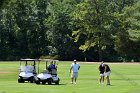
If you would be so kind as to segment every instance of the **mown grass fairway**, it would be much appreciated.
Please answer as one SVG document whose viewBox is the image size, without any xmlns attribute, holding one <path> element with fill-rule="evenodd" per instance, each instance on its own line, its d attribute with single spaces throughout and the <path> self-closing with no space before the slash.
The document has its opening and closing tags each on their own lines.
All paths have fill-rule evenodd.
<svg viewBox="0 0 140 93">
<path fill-rule="evenodd" d="M 80 71 L 79 72 L 79 77 L 76 85 L 74 84 L 70 84 L 69 70 L 71 62 L 59 62 L 58 67 L 58 74 L 61 80 L 60 83 L 60 85 L 39 85 L 28 83 L 19 83 L 17 82 L 19 71 L 19 62 L 0 62 L 0 93 L 140 93 L 140 71 L 139 73 L 140 68 L 140 64 L 109 64 L 112 70 L 110 78 L 111 80 L 111 86 L 106 86 L 106 84 L 103 84 L 99 85 L 98 82 L 99 75 L 98 68 L 98 64 L 80 63 L 81 67 Z M 43 67 L 42 64 L 40 68 L 46 68 L 44 67 L 46 66 Z"/>
</svg>

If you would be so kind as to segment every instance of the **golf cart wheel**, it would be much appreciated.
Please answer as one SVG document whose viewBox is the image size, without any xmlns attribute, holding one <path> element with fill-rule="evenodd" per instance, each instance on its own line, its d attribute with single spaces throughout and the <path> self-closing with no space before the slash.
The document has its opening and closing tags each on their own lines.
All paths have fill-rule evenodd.
<svg viewBox="0 0 140 93">
<path fill-rule="evenodd" d="M 31 77 L 30 79 L 30 83 L 33 83 L 34 81 L 34 77 Z"/>
<path fill-rule="evenodd" d="M 46 83 L 46 81 L 42 81 L 42 84 L 45 85 Z"/>
<path fill-rule="evenodd" d="M 52 85 L 52 79 L 50 77 L 48 80 L 48 85 Z"/>
<path fill-rule="evenodd" d="M 18 79 L 18 83 L 24 83 L 24 80 L 20 79 Z"/>
<path fill-rule="evenodd" d="M 24 81 L 22 77 L 21 76 L 18 80 L 18 83 L 24 83 Z"/>
<path fill-rule="evenodd" d="M 60 79 L 57 79 L 59 80 L 55 82 L 55 85 L 59 85 L 59 83 Z"/>
<path fill-rule="evenodd" d="M 36 84 L 40 84 L 40 80 L 39 77 L 37 81 L 36 79 L 35 82 Z"/>
</svg>

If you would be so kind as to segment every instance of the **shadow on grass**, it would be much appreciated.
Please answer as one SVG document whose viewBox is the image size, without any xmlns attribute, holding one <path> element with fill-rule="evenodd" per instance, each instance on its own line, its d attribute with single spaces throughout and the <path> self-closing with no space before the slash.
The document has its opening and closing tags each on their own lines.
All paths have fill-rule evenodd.
<svg viewBox="0 0 140 93">
<path fill-rule="evenodd" d="M 64 86 L 68 84 L 53 84 L 49 85 L 47 83 L 45 84 L 35 84 L 38 85 L 43 85 L 47 86 L 45 85 L 50 86 L 63 86 L 64 85 Z"/>
<path fill-rule="evenodd" d="M 116 86 L 114 85 L 110 84 L 112 85 L 107 85 L 105 86 L 111 87 L 112 86 Z"/>
</svg>

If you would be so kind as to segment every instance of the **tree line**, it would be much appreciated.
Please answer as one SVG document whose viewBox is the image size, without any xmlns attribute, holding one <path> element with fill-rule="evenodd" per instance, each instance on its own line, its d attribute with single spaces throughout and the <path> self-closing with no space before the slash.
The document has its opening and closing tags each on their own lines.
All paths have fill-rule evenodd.
<svg viewBox="0 0 140 93">
<path fill-rule="evenodd" d="M 62 60 L 71 60 L 75 59 L 83 61 L 140 61 L 140 4 L 139 0 L 12 0 L 8 1 L 1 0 L 0 5 L 0 60 L 18 60 L 21 58 L 52 58 Z"/>
</svg>

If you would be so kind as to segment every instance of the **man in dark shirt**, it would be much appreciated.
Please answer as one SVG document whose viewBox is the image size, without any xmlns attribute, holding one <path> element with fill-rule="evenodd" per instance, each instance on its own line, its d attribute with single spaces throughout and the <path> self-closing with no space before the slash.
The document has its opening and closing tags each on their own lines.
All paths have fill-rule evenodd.
<svg viewBox="0 0 140 93">
<path fill-rule="evenodd" d="M 105 67 L 103 67 L 103 62 L 99 65 L 99 69 L 98 67 L 100 73 L 99 84 L 101 84 L 102 83 L 103 85 L 104 81 L 104 71 Z"/>
<path fill-rule="evenodd" d="M 107 85 L 110 85 L 110 81 L 109 77 L 111 72 L 110 67 L 106 64 L 103 63 L 104 70 L 104 74 L 107 80 Z"/>
</svg>

